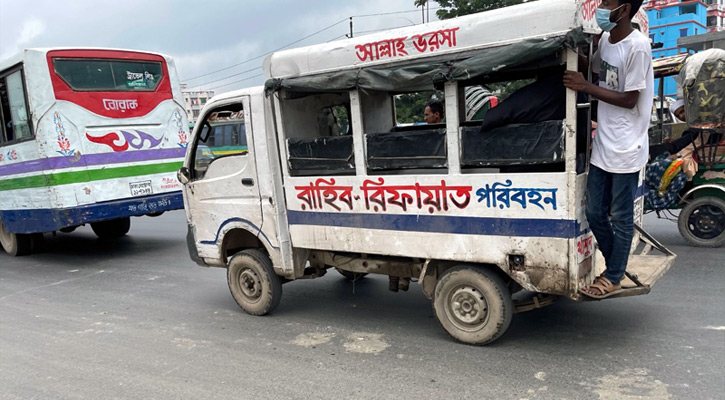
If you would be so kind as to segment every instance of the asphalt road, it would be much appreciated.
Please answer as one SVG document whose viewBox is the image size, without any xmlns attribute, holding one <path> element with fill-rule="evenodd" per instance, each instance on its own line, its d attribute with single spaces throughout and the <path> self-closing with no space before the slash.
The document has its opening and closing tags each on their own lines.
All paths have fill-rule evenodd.
<svg viewBox="0 0 725 400">
<path fill-rule="evenodd" d="M 646 228 L 680 257 L 649 295 L 584 304 L 564 300 L 546 308 L 516 315 L 510 328 L 502 338 L 487 347 L 473 347 L 455 343 L 435 321 L 430 303 L 415 284 L 408 293 L 389 293 L 384 277 L 368 277 L 354 285 L 332 271 L 321 279 L 286 283 L 280 307 L 269 317 L 251 317 L 240 310 L 227 290 L 225 270 L 200 268 L 189 260 L 184 240 L 185 224 L 183 212 L 177 211 L 155 218 L 134 218 L 129 236 L 111 244 L 98 241 L 88 227 L 70 234 L 46 235 L 45 252 L 17 259 L 0 254 L 0 399 L 227 399 L 340 399 L 344 398 L 407 399 L 723 399 L 725 394 L 725 249 L 690 248 L 679 235 L 675 223 L 646 218 Z"/>
</svg>

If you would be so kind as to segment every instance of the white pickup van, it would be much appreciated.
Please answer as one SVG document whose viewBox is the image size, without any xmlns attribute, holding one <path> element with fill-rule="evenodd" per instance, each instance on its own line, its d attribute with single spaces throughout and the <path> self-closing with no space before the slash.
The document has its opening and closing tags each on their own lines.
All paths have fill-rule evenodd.
<svg viewBox="0 0 725 400">
<path fill-rule="evenodd" d="M 513 313 L 546 305 L 559 296 L 582 301 L 579 290 L 605 268 L 585 219 L 584 201 L 590 133 L 589 102 L 577 104 L 575 93 L 561 88 L 561 108 L 548 119 L 526 123 L 510 122 L 485 131 L 478 120 L 466 121 L 465 88 L 496 83 L 504 106 L 507 87 L 516 87 L 577 66 L 576 46 L 588 50 L 590 35 L 598 32 L 593 21 L 595 2 L 578 3 L 571 0 L 542 0 L 493 11 L 272 54 L 265 61 L 267 85 L 218 95 L 203 110 L 178 179 L 183 183 L 190 255 L 200 265 L 227 268 L 229 289 L 239 305 L 249 314 L 264 315 L 280 304 L 283 283 L 298 279 L 320 277 L 331 267 L 353 280 L 371 273 L 388 275 L 391 291 L 407 290 L 411 281 L 420 283 L 444 329 L 460 342 L 485 345 L 501 336 L 509 326 Z M 647 293 L 673 263 L 675 256 L 639 229 L 621 297 Z M 397 123 L 401 95 L 444 89 L 446 123 L 423 126 Z M 242 147 L 227 153 L 214 152 L 231 141 Z M 636 219 L 641 225 L 642 197 L 637 198 Z"/>
</svg>

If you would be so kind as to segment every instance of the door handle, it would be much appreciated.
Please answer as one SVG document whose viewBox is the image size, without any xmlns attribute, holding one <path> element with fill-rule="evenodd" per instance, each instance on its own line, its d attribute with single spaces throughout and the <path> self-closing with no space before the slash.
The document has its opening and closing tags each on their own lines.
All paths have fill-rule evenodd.
<svg viewBox="0 0 725 400">
<path fill-rule="evenodd" d="M 241 183 L 245 186 L 254 186 L 254 180 L 251 178 L 243 178 L 241 181 Z"/>
</svg>

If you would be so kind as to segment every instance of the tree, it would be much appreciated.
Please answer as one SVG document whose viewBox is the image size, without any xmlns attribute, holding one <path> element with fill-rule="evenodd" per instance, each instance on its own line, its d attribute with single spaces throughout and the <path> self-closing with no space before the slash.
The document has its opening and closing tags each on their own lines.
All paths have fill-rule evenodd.
<svg viewBox="0 0 725 400">
<path fill-rule="evenodd" d="M 435 0 L 441 8 L 436 13 L 439 19 L 448 19 L 456 17 L 495 9 L 523 3 L 525 0 Z M 424 6 L 430 0 L 413 0 L 416 7 Z"/>
<path fill-rule="evenodd" d="M 519 4 L 524 2 L 524 0 L 433 0 L 441 7 L 436 13 L 439 19 L 443 20 L 480 12 L 487 11 Z M 500 101 L 506 98 L 512 93 L 522 87 L 529 84 L 534 81 L 530 79 L 526 79 L 517 81 L 492 83 L 486 85 L 489 90 L 496 92 Z M 430 0 L 414 0 L 415 7 L 420 7 L 427 4 Z"/>
</svg>

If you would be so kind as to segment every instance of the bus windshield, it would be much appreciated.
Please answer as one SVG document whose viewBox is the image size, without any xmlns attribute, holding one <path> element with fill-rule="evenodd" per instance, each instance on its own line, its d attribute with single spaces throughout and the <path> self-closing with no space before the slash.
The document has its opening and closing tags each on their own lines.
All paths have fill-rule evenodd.
<svg viewBox="0 0 725 400">
<path fill-rule="evenodd" d="M 54 58 L 53 63 L 56 74 L 74 91 L 152 91 L 156 89 L 163 77 L 163 70 L 161 62 L 99 59 L 78 59 Z"/>
</svg>

